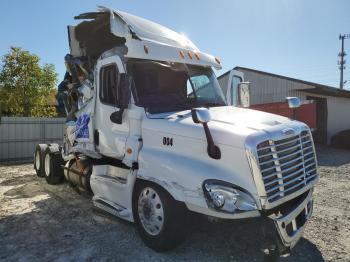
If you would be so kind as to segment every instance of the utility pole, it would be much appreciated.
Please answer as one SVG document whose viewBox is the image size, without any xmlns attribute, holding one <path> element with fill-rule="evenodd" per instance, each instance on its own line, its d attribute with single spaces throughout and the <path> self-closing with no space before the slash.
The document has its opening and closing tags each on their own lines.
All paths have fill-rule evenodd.
<svg viewBox="0 0 350 262">
<path fill-rule="evenodd" d="M 343 89 L 344 85 L 343 74 L 343 70 L 344 72 L 346 60 L 343 58 L 347 55 L 346 54 L 344 51 L 344 40 L 348 38 L 350 38 L 350 34 L 345 34 L 341 35 L 340 33 L 339 38 L 340 41 L 341 39 L 341 52 L 337 55 L 340 57 L 340 61 L 338 61 L 338 63 L 340 71 L 340 89 Z"/>
</svg>

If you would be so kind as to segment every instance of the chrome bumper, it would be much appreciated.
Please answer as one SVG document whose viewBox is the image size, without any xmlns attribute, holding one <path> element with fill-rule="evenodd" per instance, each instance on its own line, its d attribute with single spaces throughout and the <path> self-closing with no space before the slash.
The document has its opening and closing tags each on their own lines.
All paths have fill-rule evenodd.
<svg viewBox="0 0 350 262">
<path fill-rule="evenodd" d="M 306 223 L 311 216 L 313 209 L 312 189 L 311 189 L 306 198 L 297 206 L 286 214 L 277 214 L 279 215 L 273 214 L 268 217 L 273 220 L 279 235 L 281 241 L 284 246 L 289 249 L 293 248 L 298 241 L 301 237 L 303 233 Z"/>
</svg>

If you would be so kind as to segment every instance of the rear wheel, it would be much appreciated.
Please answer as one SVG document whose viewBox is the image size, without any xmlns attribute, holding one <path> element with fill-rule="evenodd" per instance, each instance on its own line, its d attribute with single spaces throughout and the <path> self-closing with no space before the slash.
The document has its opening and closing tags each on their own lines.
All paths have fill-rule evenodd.
<svg viewBox="0 0 350 262">
<path fill-rule="evenodd" d="M 46 144 L 38 144 L 35 149 L 34 160 L 34 168 L 38 177 L 43 177 L 45 176 L 44 169 L 44 161 L 43 156 L 44 158 L 45 149 L 49 146 Z"/>
<path fill-rule="evenodd" d="M 141 183 L 136 186 L 133 198 L 133 212 L 136 225 L 141 237 L 147 246 L 159 252 L 170 250 L 176 247 L 184 241 L 186 234 L 185 218 L 187 214 L 187 211 L 183 205 L 175 200 L 162 188 L 152 183 Z"/>
<path fill-rule="evenodd" d="M 44 156 L 44 162 L 43 160 L 44 168 L 43 166 L 45 178 L 48 184 L 57 184 L 63 181 L 64 177 L 62 165 L 64 165 L 64 161 L 63 160 L 60 152 L 52 152 L 50 148 L 49 146 L 45 151 Z"/>
</svg>

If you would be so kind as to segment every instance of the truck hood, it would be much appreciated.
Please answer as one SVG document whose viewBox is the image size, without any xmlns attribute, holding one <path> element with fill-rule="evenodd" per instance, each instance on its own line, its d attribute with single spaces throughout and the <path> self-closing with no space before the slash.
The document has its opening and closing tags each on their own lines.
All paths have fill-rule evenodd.
<svg viewBox="0 0 350 262">
<path fill-rule="evenodd" d="M 211 133 L 216 144 L 222 144 L 237 147 L 244 148 L 245 141 L 248 136 L 254 133 L 263 133 L 276 132 L 276 130 L 284 130 L 288 128 L 292 128 L 303 124 L 285 117 L 260 111 L 230 106 L 223 107 L 214 107 L 209 109 L 213 118 L 208 124 Z M 206 141 L 204 130 L 201 124 L 195 124 L 192 119 L 190 110 L 173 113 L 167 113 L 147 115 L 147 120 L 143 124 L 143 128 L 150 129 L 156 132 L 171 134 L 196 139 L 200 139 Z"/>
</svg>

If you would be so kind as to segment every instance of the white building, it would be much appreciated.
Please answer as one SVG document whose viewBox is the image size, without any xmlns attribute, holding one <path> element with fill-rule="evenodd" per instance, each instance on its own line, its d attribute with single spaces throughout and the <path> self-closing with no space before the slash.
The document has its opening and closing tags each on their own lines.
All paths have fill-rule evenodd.
<svg viewBox="0 0 350 262">
<path fill-rule="evenodd" d="M 284 102 L 287 96 L 294 96 L 298 97 L 302 100 L 314 100 L 316 103 L 316 118 L 317 130 L 314 134 L 314 138 L 317 142 L 324 143 L 329 143 L 332 136 L 345 129 L 350 129 L 350 91 L 340 89 L 328 86 L 292 78 L 242 67 L 237 67 L 234 69 L 244 73 L 245 81 L 251 82 L 251 100 L 252 104 L 260 104 L 280 102 Z"/>
</svg>

